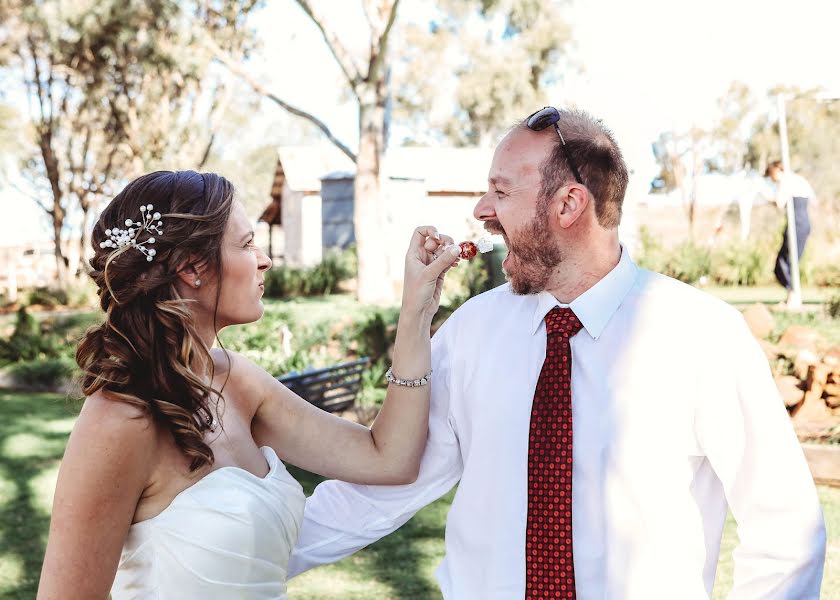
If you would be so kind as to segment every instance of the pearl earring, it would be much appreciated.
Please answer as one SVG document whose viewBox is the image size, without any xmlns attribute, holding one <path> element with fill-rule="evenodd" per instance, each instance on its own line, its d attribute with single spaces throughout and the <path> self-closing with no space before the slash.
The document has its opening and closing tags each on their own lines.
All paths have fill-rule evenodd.
<svg viewBox="0 0 840 600">
<path fill-rule="evenodd" d="M 201 283 L 201 280 L 199 279 L 197 279 L 194 284 L 194 285 L 196 288 L 200 287 Z"/>
</svg>

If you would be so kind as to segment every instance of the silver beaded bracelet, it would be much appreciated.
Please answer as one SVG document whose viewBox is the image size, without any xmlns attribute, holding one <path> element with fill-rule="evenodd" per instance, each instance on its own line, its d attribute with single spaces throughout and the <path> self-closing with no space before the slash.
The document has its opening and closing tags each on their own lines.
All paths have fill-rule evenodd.
<svg viewBox="0 0 840 600">
<path fill-rule="evenodd" d="M 431 377 L 432 371 L 431 371 L 421 378 L 418 379 L 406 380 L 398 378 L 394 375 L 390 366 L 385 375 L 388 382 L 397 385 L 407 387 L 418 387 L 426 385 L 429 383 Z"/>
</svg>

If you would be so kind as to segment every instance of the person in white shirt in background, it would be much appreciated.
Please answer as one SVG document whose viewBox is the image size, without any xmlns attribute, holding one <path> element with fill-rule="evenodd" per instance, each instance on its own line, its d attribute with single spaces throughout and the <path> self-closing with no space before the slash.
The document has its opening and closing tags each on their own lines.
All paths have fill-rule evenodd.
<svg viewBox="0 0 840 600">
<path fill-rule="evenodd" d="M 811 230 L 808 212 L 808 204 L 816 195 L 810 183 L 803 177 L 795 173 L 785 173 L 783 165 L 781 161 L 776 160 L 769 163 L 765 171 L 765 175 L 774 185 L 774 200 L 777 207 L 783 211 L 787 211 L 787 202 L 793 202 L 794 221 L 797 240 L 797 255 L 801 259 L 806 242 Z M 787 230 L 786 224 L 782 245 L 777 256 L 774 271 L 777 280 L 787 291 L 787 296 L 784 305 L 790 308 L 800 308 L 793 304 L 792 296 L 793 288 Z"/>
<path fill-rule="evenodd" d="M 431 411 L 427 444 L 418 480 L 406 486 L 366 486 L 327 480 L 307 500 L 303 527 L 289 566 L 290 575 L 340 559 L 393 532 L 422 508 L 459 484 L 446 524 L 445 558 L 435 573 L 445 600 L 501 600 L 539 598 L 634 600 L 711 598 L 727 508 L 739 525 L 731 599 L 818 599 L 827 537 L 815 486 L 762 352 L 737 310 L 695 288 L 636 266 L 616 236 L 628 172 L 610 130 L 585 112 L 544 108 L 511 130 L 497 147 L 489 173 L 489 189 L 473 210 L 489 232 L 503 235 L 510 251 L 503 264 L 509 283 L 470 299 L 447 320 L 432 339 Z M 547 344 L 545 317 L 555 306 L 570 307 L 583 326 L 571 339 L 572 459 L 571 520 L 575 592 L 532 593 L 530 567 L 526 567 L 526 533 L 530 517 L 529 423 Z"/>
</svg>

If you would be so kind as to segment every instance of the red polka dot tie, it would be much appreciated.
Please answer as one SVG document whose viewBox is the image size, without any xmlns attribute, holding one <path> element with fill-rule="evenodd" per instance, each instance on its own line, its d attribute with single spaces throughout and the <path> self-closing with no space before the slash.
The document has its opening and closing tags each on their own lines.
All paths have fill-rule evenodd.
<svg viewBox="0 0 840 600">
<path fill-rule="evenodd" d="M 572 360 L 569 339 L 581 329 L 582 325 L 570 308 L 555 307 L 545 317 L 547 336 L 546 355 L 536 388 L 531 414 L 528 467 L 528 512 L 526 534 L 526 600 L 575 599 L 575 583 L 572 544 L 572 425 L 571 374 Z"/>
</svg>

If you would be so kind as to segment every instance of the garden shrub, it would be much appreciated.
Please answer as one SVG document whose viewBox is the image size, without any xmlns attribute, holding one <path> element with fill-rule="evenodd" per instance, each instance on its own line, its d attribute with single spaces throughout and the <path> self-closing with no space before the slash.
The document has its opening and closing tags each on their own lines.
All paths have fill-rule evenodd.
<svg viewBox="0 0 840 600">
<path fill-rule="evenodd" d="M 711 279 L 719 285 L 750 286 L 768 282 L 770 276 L 774 258 L 757 244 L 749 242 L 733 242 L 713 251 L 711 255 Z"/>
<path fill-rule="evenodd" d="M 53 388 L 72 378 L 77 373 L 75 362 L 67 357 L 60 357 L 17 362 L 10 366 L 8 370 L 9 374 L 14 381 L 21 385 L 48 388 Z"/>
<path fill-rule="evenodd" d="M 15 327 L 8 341 L 0 339 L 0 363 L 5 363 L 36 359 L 41 355 L 43 350 L 50 350 L 52 345 L 46 339 L 42 338 L 40 328 L 35 318 L 30 315 L 24 306 L 17 310 Z"/>
<path fill-rule="evenodd" d="M 343 282 L 356 276 L 357 270 L 357 264 L 355 250 L 351 248 L 346 250 L 329 250 L 325 252 L 323 259 L 318 265 L 310 268 L 297 268 L 284 265 L 278 265 L 267 272 L 265 279 L 265 293 L 266 297 L 287 298 L 326 295 L 336 292 Z"/>
<path fill-rule="evenodd" d="M 28 305 L 39 305 L 49 307 L 66 306 L 68 303 L 68 295 L 66 291 L 61 289 L 44 287 L 37 287 L 29 291 L 28 300 Z"/>
<path fill-rule="evenodd" d="M 837 294 L 828 300 L 826 304 L 826 310 L 829 316 L 835 319 L 840 319 L 840 294 Z"/>
</svg>

